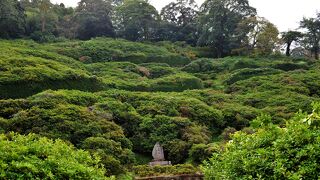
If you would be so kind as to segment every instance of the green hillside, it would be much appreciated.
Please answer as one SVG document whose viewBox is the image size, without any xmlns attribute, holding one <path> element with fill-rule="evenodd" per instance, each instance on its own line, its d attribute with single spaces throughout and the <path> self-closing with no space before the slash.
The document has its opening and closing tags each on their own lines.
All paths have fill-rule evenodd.
<svg viewBox="0 0 320 180">
<path fill-rule="evenodd" d="M 273 117 L 270 123 L 283 125 L 300 110 L 311 113 L 311 103 L 320 100 L 320 80 L 319 63 L 306 59 L 296 59 L 279 56 L 264 58 L 230 57 L 219 59 L 202 58 L 196 49 L 166 42 L 160 43 L 140 43 L 104 38 L 100 38 L 87 41 L 68 41 L 56 43 L 39 44 L 30 40 L 0 41 L 0 130 L 4 133 L 13 131 L 22 134 L 34 133 L 52 139 L 60 139 L 72 144 L 77 148 L 86 150 L 100 157 L 100 161 L 106 170 L 106 175 L 119 175 L 131 170 L 132 166 L 146 163 L 149 159 L 155 142 L 162 142 L 167 158 L 175 164 L 188 162 L 196 165 L 209 158 L 218 146 L 230 139 L 229 134 L 238 130 L 247 129 L 253 120 L 263 114 L 268 114 Z"/>
</svg>

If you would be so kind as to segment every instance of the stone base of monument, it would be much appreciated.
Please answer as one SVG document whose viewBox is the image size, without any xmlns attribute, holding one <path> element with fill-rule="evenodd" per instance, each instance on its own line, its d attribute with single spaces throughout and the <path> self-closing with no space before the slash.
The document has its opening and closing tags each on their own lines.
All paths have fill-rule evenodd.
<svg viewBox="0 0 320 180">
<path fill-rule="evenodd" d="M 164 166 L 171 165 L 171 161 L 153 161 L 149 163 L 149 166 Z"/>
</svg>

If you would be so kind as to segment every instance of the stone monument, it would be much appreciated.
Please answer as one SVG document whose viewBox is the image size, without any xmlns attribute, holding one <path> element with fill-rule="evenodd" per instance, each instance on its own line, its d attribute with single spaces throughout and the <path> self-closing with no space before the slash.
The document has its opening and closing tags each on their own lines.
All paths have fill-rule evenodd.
<svg viewBox="0 0 320 180">
<path fill-rule="evenodd" d="M 166 161 L 164 155 L 163 147 L 161 146 L 159 142 L 157 142 L 154 147 L 152 152 L 153 160 L 153 161 L 149 163 L 150 166 L 154 166 L 158 165 L 163 166 L 167 165 L 171 165 L 171 161 Z"/>
</svg>

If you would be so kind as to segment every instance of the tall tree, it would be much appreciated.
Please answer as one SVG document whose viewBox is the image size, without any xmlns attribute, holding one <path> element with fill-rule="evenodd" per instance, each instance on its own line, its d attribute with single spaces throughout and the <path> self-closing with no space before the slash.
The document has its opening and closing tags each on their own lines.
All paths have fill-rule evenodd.
<svg viewBox="0 0 320 180">
<path fill-rule="evenodd" d="M 161 40 L 180 41 L 185 41 L 192 44 L 195 44 L 197 39 L 196 36 L 196 30 L 197 32 L 196 26 L 196 22 L 198 15 L 198 8 L 196 2 L 193 0 L 177 0 L 174 2 L 172 2 L 167 5 L 161 10 L 161 14 L 160 15 L 162 20 L 163 20 L 162 24 L 161 29 L 164 32 L 172 32 L 172 35 L 168 37 L 170 39 L 166 39 L 166 35 L 167 33 L 162 34 L 160 33 L 158 34 L 164 35 Z"/>
<path fill-rule="evenodd" d="M 230 54 L 232 49 L 235 49 L 240 44 L 239 39 L 236 38 L 236 29 L 238 25 L 242 20 L 251 16 L 256 16 L 256 9 L 250 6 L 248 0 L 206 0 L 201 8 L 200 23 L 199 25 L 200 35 L 198 42 L 198 45 L 211 46 L 216 53 L 218 58 Z"/>
<path fill-rule="evenodd" d="M 74 8 L 68 7 L 70 8 L 66 8 L 64 4 L 62 3 L 59 5 L 54 5 L 53 10 L 58 16 L 58 20 L 56 28 L 59 35 L 68 38 L 75 38 L 76 36 L 76 29 L 77 25 L 74 18 L 75 12 Z"/>
<path fill-rule="evenodd" d="M 314 55 L 315 59 L 319 60 L 320 42 L 320 13 L 319 13 L 316 18 L 305 18 L 300 22 L 300 26 L 308 31 L 306 32 L 305 36 L 305 40 L 308 45 L 310 45 L 310 49 L 311 51 Z"/>
<path fill-rule="evenodd" d="M 111 18 L 112 5 L 110 1 L 100 0 L 81 0 L 78 4 L 77 8 L 76 9 L 76 19 L 78 24 L 77 33 L 77 37 L 81 39 L 89 39 L 93 37 L 102 36 L 106 36 L 113 37 L 114 35 L 114 30 Z"/>
<path fill-rule="evenodd" d="M 49 1 L 51 0 L 41 0 L 39 3 L 39 7 L 41 19 L 41 31 L 44 32 L 46 31 L 46 27 L 47 17 L 48 12 L 52 6 L 51 2 Z"/>
<path fill-rule="evenodd" d="M 194 0 L 176 0 L 176 2 L 172 2 L 165 6 L 161 11 L 161 16 L 162 20 L 172 23 L 178 26 L 184 26 L 188 24 L 188 23 L 192 23 L 196 18 L 198 13 L 197 9 L 197 5 Z"/>
<path fill-rule="evenodd" d="M 276 26 L 273 24 L 269 22 L 266 22 L 265 26 L 261 32 L 262 33 L 259 33 L 257 37 L 257 41 L 255 51 L 256 54 L 260 55 L 264 55 L 264 56 L 272 54 L 277 47 L 278 47 L 279 41 L 279 37 L 278 39 L 279 33 L 279 32 Z"/>
<path fill-rule="evenodd" d="M 24 9 L 21 5 L 19 1 L 15 0 L 1 0 L 0 3 L 0 38 L 16 38 L 23 35 L 25 31 L 25 20 Z"/>
<path fill-rule="evenodd" d="M 236 30 L 236 36 L 241 42 L 241 46 L 237 49 L 233 49 L 234 53 L 241 54 L 245 53 L 245 55 L 248 55 L 252 53 L 257 52 L 267 55 L 272 52 L 278 42 L 278 35 L 279 33 L 277 28 L 270 22 L 266 19 L 262 17 L 254 16 L 243 19 L 239 24 Z M 268 38 L 269 35 L 269 40 Z"/>
<path fill-rule="evenodd" d="M 57 6 L 59 8 L 65 8 L 58 5 L 54 5 L 48 0 L 35 0 L 27 1 L 29 0 L 24 0 L 22 3 L 26 11 L 26 35 L 38 36 L 39 35 L 58 35 L 57 28 L 59 21 L 60 15 L 57 10 Z"/>
<path fill-rule="evenodd" d="M 157 10 L 145 0 L 126 0 L 122 5 L 117 8 L 118 29 L 120 36 L 133 41 L 140 40 L 149 40 L 153 39 L 152 35 L 153 35 L 158 25 L 159 16 Z"/>
<path fill-rule="evenodd" d="M 286 45 L 286 56 L 290 56 L 291 48 L 292 43 L 295 42 L 299 41 L 299 39 L 303 37 L 303 34 L 301 32 L 297 31 L 288 31 L 286 32 L 282 32 L 282 39 Z"/>
</svg>

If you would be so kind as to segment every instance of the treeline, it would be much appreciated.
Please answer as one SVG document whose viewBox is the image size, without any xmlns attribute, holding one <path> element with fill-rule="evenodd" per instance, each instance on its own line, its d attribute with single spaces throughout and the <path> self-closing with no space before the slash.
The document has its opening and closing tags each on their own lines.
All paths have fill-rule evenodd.
<svg viewBox="0 0 320 180">
<path fill-rule="evenodd" d="M 184 41 L 194 46 L 206 47 L 214 58 L 232 55 L 268 55 L 278 53 L 285 49 L 287 57 L 293 54 L 297 56 L 312 56 L 319 59 L 320 25 L 320 14 L 313 18 L 304 18 L 299 25 L 302 32 L 297 31 L 279 32 L 276 26 L 264 18 L 258 16 L 256 9 L 249 4 L 248 0 L 206 0 L 199 8 L 194 0 L 175 0 L 164 7 L 160 13 L 146 0 L 81 0 L 75 8 L 65 7 L 64 3 L 54 4 L 47 0 L 1 0 L 0 5 L 0 38 L 9 38 L 30 37 L 35 40 L 41 42 L 57 41 L 62 38 L 87 40 L 94 37 L 104 36 L 127 39 L 133 41 Z M 292 43 L 296 49 L 291 50 Z"/>
</svg>

